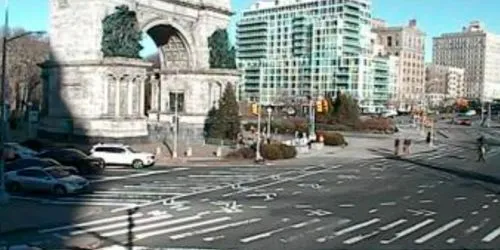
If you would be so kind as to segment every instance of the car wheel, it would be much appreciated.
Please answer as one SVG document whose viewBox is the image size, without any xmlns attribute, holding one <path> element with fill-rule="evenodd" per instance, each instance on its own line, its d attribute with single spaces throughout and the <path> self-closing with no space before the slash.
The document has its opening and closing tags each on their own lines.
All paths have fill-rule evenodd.
<svg viewBox="0 0 500 250">
<path fill-rule="evenodd" d="M 140 160 L 134 160 L 132 163 L 132 167 L 135 169 L 139 169 L 143 168 L 144 165 L 142 161 Z"/>
<path fill-rule="evenodd" d="M 21 185 L 20 184 L 16 182 L 11 182 L 13 183 L 9 183 L 6 188 L 7 188 L 7 190 L 13 193 L 17 193 L 21 191 L 22 189 Z"/>
<path fill-rule="evenodd" d="M 59 196 L 63 196 L 67 194 L 67 191 L 65 187 L 58 185 L 56 186 L 55 186 L 53 191 L 55 195 Z"/>
</svg>

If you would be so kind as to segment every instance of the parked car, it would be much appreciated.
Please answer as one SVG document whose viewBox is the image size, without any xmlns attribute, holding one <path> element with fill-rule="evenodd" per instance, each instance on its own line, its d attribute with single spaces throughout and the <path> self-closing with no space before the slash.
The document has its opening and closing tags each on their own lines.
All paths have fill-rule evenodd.
<svg viewBox="0 0 500 250">
<path fill-rule="evenodd" d="M 44 168 L 55 167 L 65 170 L 71 173 L 72 174 L 78 174 L 78 169 L 74 167 L 68 166 L 64 166 L 60 163 L 55 160 L 48 158 L 42 158 L 44 159 L 36 158 L 31 158 L 27 159 L 19 159 L 15 161 L 10 162 L 5 165 L 5 172 L 13 171 L 31 167 L 35 167 L 35 166 Z"/>
<path fill-rule="evenodd" d="M 397 116 L 398 116 L 398 112 L 394 110 L 387 110 L 386 112 L 382 113 L 382 117 L 387 118 L 393 118 Z"/>
<path fill-rule="evenodd" d="M 8 143 L 4 143 L 4 158 L 8 161 L 14 161 L 12 160 L 31 158 L 35 157 L 35 156 L 39 153 L 29 148 L 23 146 L 17 143 L 11 142 L 6 142 Z"/>
<path fill-rule="evenodd" d="M 140 152 L 135 150 L 128 145 L 122 144 L 104 144 L 100 143 L 93 146 L 90 151 L 91 156 L 104 159 L 105 163 L 109 165 L 129 165 L 136 169 L 142 168 L 146 166 L 150 166 L 154 165 L 156 160 L 154 154 L 145 152 Z"/>
<path fill-rule="evenodd" d="M 453 123 L 457 125 L 461 125 L 470 126 L 472 125 L 472 119 L 470 117 L 460 116 L 462 117 L 458 117 L 454 118 Z"/>
<path fill-rule="evenodd" d="M 77 168 L 79 173 L 83 175 L 92 174 L 99 174 L 103 172 L 105 168 L 105 163 L 102 158 L 98 158 L 92 157 L 87 155 L 81 151 L 76 149 L 55 149 L 42 152 L 37 156 L 40 158 L 50 158 L 55 160 L 65 166 L 73 166 Z"/>
<path fill-rule="evenodd" d="M 88 190 L 89 186 L 89 181 L 80 176 L 70 174 L 69 172 L 55 167 L 50 168 L 34 167 L 23 169 L 16 171 L 12 171 L 5 174 L 5 182 L 7 189 L 12 192 L 29 191 L 36 191 L 51 192 L 57 195 L 66 195 L 66 194 L 82 192 Z"/>
</svg>

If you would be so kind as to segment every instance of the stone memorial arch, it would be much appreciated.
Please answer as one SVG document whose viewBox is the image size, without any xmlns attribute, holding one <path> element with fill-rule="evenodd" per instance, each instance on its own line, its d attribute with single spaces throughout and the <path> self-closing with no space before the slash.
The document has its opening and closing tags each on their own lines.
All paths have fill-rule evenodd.
<svg viewBox="0 0 500 250">
<path fill-rule="evenodd" d="M 74 137 L 92 138 L 98 140 L 140 138 L 148 136 L 148 123 L 171 123 L 177 110 L 179 123 L 191 128 L 195 134 L 201 135 L 205 118 L 210 108 L 216 104 L 227 84 L 236 84 L 240 79 L 239 71 L 231 70 L 210 69 L 208 39 L 217 29 L 225 29 L 228 25 L 231 13 L 229 0 L 50 0 L 50 24 L 49 33 L 51 49 L 51 58 L 42 65 L 46 73 L 44 116 L 41 121 L 39 132 L 43 135 L 63 134 Z M 152 70 L 152 64 L 141 59 L 121 56 L 107 56 L 104 43 L 106 32 L 102 31 L 110 28 L 105 25 L 105 19 L 114 13 L 122 5 L 135 15 L 137 29 L 150 36 L 158 47 L 161 64 L 160 69 Z M 151 103 L 145 103 L 145 95 L 146 91 L 151 91 Z M 151 89 L 145 89 L 148 81 Z"/>
</svg>

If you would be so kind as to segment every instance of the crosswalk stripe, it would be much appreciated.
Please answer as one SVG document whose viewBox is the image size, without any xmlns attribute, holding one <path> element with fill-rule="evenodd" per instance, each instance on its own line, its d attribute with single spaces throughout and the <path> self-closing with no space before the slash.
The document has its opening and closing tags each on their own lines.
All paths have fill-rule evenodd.
<svg viewBox="0 0 500 250">
<path fill-rule="evenodd" d="M 69 234 L 73 236 L 88 233 L 102 231 L 123 227 L 127 227 L 129 224 L 128 220 L 124 222 L 121 222 L 113 224 L 109 224 L 107 225 L 90 228 L 74 231 Z M 142 224 L 151 222 L 156 221 L 158 221 L 171 218 L 173 216 L 171 215 L 160 215 L 162 216 L 158 216 L 150 217 L 133 221 L 134 225 Z"/>
<path fill-rule="evenodd" d="M 376 223 L 380 222 L 380 219 L 378 218 L 374 218 L 374 219 L 358 224 L 354 225 L 336 232 L 335 233 L 334 232 L 335 236 L 340 236 L 354 231 L 371 225 Z"/>
<path fill-rule="evenodd" d="M 134 233 L 147 230 L 149 229 L 153 229 L 162 227 L 167 226 L 183 223 L 192 221 L 197 220 L 202 218 L 202 214 L 197 214 L 197 215 L 181 218 L 172 220 L 164 221 L 159 223 L 146 225 L 137 227 L 134 227 L 131 231 Z M 127 234 L 129 231 L 128 227 L 124 229 L 122 229 L 105 233 L 102 234 L 102 237 L 110 237 L 114 236 Z"/>
<path fill-rule="evenodd" d="M 491 232 L 482 239 L 483 242 L 489 242 L 493 241 L 496 237 L 500 236 L 500 227 L 497 228 Z"/>
<path fill-rule="evenodd" d="M 262 220 L 262 218 L 252 218 L 254 219 L 245 220 L 228 224 L 213 227 L 199 230 L 193 232 L 189 232 L 170 236 L 170 239 L 175 240 L 193 236 L 205 234 L 214 232 L 219 231 L 230 228 L 246 225 L 252 224 L 258 222 Z"/>
<path fill-rule="evenodd" d="M 67 229 L 83 227 L 96 225 L 100 224 L 113 222 L 127 219 L 130 216 L 126 215 L 122 215 L 124 216 L 119 216 L 103 219 L 91 221 L 80 223 L 64 226 L 48 229 L 39 230 L 39 233 L 48 233 L 65 230 Z M 135 218 L 141 217 L 144 215 L 141 213 L 136 213 L 130 217 Z"/>
<path fill-rule="evenodd" d="M 400 219 L 396 221 L 385 226 L 381 227 L 380 228 L 381 231 L 386 231 L 395 227 L 402 224 L 407 222 L 407 220 L 405 219 Z"/>
<path fill-rule="evenodd" d="M 383 244 L 388 244 L 393 242 L 421 228 L 434 222 L 434 219 L 427 219 L 411 227 L 397 233 L 395 235 L 392 239 L 388 240 L 381 240 L 380 243 Z"/>
<path fill-rule="evenodd" d="M 443 233 L 448 230 L 460 224 L 464 221 L 464 220 L 460 218 L 452 221 L 429 233 L 415 240 L 415 243 L 418 244 L 422 244 L 438 235 Z"/>
<path fill-rule="evenodd" d="M 227 221 L 231 219 L 231 217 L 225 216 L 227 217 L 222 217 L 214 219 L 188 224 L 172 228 L 168 228 L 163 230 L 153 231 L 136 235 L 136 239 L 140 240 L 154 236 L 162 235 L 164 234 L 176 232 L 184 230 L 198 227 L 221 222 Z"/>
<path fill-rule="evenodd" d="M 344 244 L 351 245 L 357 243 L 361 241 L 372 237 L 379 234 L 382 231 L 386 231 L 404 223 L 408 220 L 405 219 L 401 219 L 381 227 L 379 229 L 372 232 L 368 234 L 363 235 L 359 235 L 348 239 L 343 242 Z"/>
<path fill-rule="evenodd" d="M 282 232 L 288 229 L 295 229 L 304 227 L 308 225 L 316 223 L 321 221 L 320 219 L 316 218 L 311 220 L 294 224 L 293 225 L 280 228 L 265 232 L 250 236 L 249 236 L 239 240 L 243 243 L 247 243 L 264 238 L 270 237 L 275 234 L 278 233 Z"/>
</svg>

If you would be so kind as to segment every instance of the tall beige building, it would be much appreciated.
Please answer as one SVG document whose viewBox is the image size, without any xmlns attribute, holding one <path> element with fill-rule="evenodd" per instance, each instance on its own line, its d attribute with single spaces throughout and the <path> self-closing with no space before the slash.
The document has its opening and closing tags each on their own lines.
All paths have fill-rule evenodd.
<svg viewBox="0 0 500 250">
<path fill-rule="evenodd" d="M 389 56 L 399 56 L 397 80 L 395 86 L 396 92 L 395 101 L 400 108 L 409 108 L 410 106 L 421 105 L 425 95 L 425 80 L 425 66 L 424 62 L 425 48 L 425 33 L 418 28 L 416 20 L 410 20 L 407 26 L 388 27 L 381 19 L 375 19 L 376 21 L 372 23 L 373 27 L 373 31 L 377 34 L 386 51 Z"/>
<path fill-rule="evenodd" d="M 427 102 L 432 106 L 438 106 L 443 103 L 447 99 L 455 99 L 460 97 L 464 97 L 465 93 L 464 76 L 464 69 L 455 67 L 436 65 L 431 64 L 426 66 L 426 83 L 425 87 Z"/>
<path fill-rule="evenodd" d="M 465 96 L 471 98 L 479 98 L 485 101 L 493 99 L 500 98 L 500 36 L 486 31 L 483 24 L 477 21 L 472 21 L 469 26 L 463 28 L 462 32 L 441 34 L 443 35 L 433 38 L 433 64 L 442 65 L 465 68 Z"/>
</svg>

